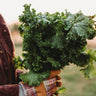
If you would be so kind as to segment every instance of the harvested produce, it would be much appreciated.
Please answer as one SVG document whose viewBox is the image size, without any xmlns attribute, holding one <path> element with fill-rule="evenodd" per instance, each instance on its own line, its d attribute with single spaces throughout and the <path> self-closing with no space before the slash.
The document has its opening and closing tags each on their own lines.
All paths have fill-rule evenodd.
<svg viewBox="0 0 96 96">
<path fill-rule="evenodd" d="M 23 83 L 28 83 L 29 85 L 36 86 L 40 84 L 46 77 L 47 79 L 49 75 L 51 70 L 60 70 L 64 68 L 64 66 L 69 65 L 72 63 L 80 67 L 82 72 L 84 73 L 86 78 L 92 78 L 92 76 L 96 75 L 96 70 L 93 64 L 94 59 L 96 62 L 96 51 L 92 49 L 88 49 L 87 46 L 87 39 L 93 39 L 96 35 L 95 24 L 95 20 L 94 22 L 95 15 L 93 16 L 86 16 L 81 12 L 80 12 L 73 14 L 70 13 L 65 10 L 65 12 L 56 12 L 52 14 L 48 13 L 50 12 L 42 13 L 36 13 L 36 11 L 35 9 L 31 9 L 31 5 L 29 5 L 25 4 L 24 7 L 25 8 L 23 12 L 19 17 L 19 20 L 21 23 L 19 27 L 19 30 L 21 35 L 23 39 L 23 49 L 22 53 L 23 59 L 14 58 L 14 62 L 18 65 L 17 67 L 23 66 L 24 68 L 29 70 L 29 72 L 24 73 L 26 74 L 21 74 L 20 78 L 25 82 Z M 19 61 L 19 65 L 18 63 Z"/>
</svg>

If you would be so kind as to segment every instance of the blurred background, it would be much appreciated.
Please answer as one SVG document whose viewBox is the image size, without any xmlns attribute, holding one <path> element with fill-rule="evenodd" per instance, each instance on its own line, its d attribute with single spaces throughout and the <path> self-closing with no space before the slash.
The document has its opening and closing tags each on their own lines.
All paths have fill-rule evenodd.
<svg viewBox="0 0 96 96">
<path fill-rule="evenodd" d="M 73 13 L 77 12 L 81 10 L 85 15 L 92 15 L 96 14 L 96 0 L 3 0 L 1 1 L 0 2 L 0 12 L 3 16 L 11 32 L 12 39 L 15 45 L 15 55 L 17 56 L 21 56 L 22 50 L 22 38 L 20 36 L 18 29 L 18 27 L 20 23 L 18 18 L 22 13 L 23 9 L 23 5 L 27 3 L 27 4 L 31 3 L 33 8 L 38 12 L 48 12 L 52 13 L 58 11 L 60 12 L 65 10 L 66 9 L 72 13 Z M 71 64 L 70 66 L 66 66 L 62 71 L 60 75 L 61 75 L 62 79 L 62 83 L 63 83 L 62 87 L 64 87 L 68 90 L 66 92 L 58 96 L 96 96 L 96 77 L 95 77 L 92 79 L 85 79 L 83 75 L 79 70 L 79 68 L 74 65 Z M 87 40 L 87 47 L 96 49 L 96 37 L 92 40 Z"/>
</svg>

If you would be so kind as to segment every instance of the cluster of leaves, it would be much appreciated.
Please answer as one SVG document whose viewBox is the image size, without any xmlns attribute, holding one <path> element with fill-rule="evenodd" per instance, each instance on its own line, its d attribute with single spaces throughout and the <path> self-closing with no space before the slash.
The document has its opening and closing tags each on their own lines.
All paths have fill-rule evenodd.
<svg viewBox="0 0 96 96">
<path fill-rule="evenodd" d="M 24 62 L 20 57 L 20 56 L 13 58 L 13 63 L 15 64 L 15 68 L 18 69 L 24 69 L 25 68 L 23 62 Z"/>
<path fill-rule="evenodd" d="M 86 16 L 81 12 L 75 13 L 77 14 L 72 14 L 69 12 L 65 11 L 65 14 L 64 12 L 58 13 L 60 12 L 56 12 L 52 14 L 51 14 L 47 12 L 43 14 L 41 13 L 36 13 L 36 12 L 33 8 L 32 10 L 30 9 L 31 5 L 29 5 L 25 4 L 24 6 L 25 10 L 24 10 L 22 15 L 19 16 L 19 21 L 20 19 L 21 24 L 19 27 L 19 29 L 20 33 L 23 38 L 23 55 L 24 61 L 23 63 L 26 69 L 28 69 L 30 70 L 29 74 L 28 72 L 27 75 L 30 74 L 30 75 L 25 81 L 26 76 L 24 78 L 24 73 L 20 78 L 25 82 L 31 82 L 30 84 L 34 85 L 29 78 L 31 75 L 30 72 L 33 74 L 39 74 L 39 75 L 47 72 L 49 74 L 51 70 L 58 70 L 63 68 L 65 66 L 70 64 L 68 63 L 73 63 L 77 65 L 78 66 L 83 67 L 90 64 L 89 63 L 95 59 L 90 57 L 93 56 L 88 53 L 90 52 L 85 52 L 86 48 L 87 50 L 86 43 L 87 45 L 86 39 L 93 39 L 96 35 L 96 31 L 94 28 L 95 24 L 93 18 L 95 17 L 93 16 Z M 49 77 L 47 76 L 43 76 L 45 77 L 41 77 L 39 78 L 43 78 L 42 80 L 40 79 L 40 83 L 44 78 Z M 82 71 L 86 72 L 83 70 L 82 70 Z"/>
<path fill-rule="evenodd" d="M 90 78 L 90 79 L 94 77 L 92 76 L 96 76 L 96 69 L 94 65 L 93 65 L 95 60 L 96 63 L 96 50 L 88 49 L 84 52 L 88 55 L 89 55 L 90 58 L 88 60 L 89 63 L 87 64 L 85 68 L 81 69 L 81 70 L 85 76 L 85 78 Z"/>
</svg>

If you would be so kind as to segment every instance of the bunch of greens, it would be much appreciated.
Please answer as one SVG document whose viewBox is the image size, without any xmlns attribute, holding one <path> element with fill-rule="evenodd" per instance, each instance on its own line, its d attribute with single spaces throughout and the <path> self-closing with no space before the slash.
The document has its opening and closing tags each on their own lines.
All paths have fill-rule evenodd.
<svg viewBox="0 0 96 96">
<path fill-rule="evenodd" d="M 94 29 L 95 25 L 95 21 L 92 19 L 96 17 L 94 16 L 86 16 L 81 12 L 79 12 L 75 14 L 71 14 L 71 13 L 66 11 L 60 13 L 58 12 L 51 14 L 47 12 L 43 14 L 41 13 L 36 13 L 36 11 L 35 10 L 30 8 L 32 6 L 30 5 L 25 4 L 24 6 L 25 10 L 23 12 L 19 17 L 21 24 L 19 27 L 19 29 L 20 33 L 23 38 L 23 55 L 22 53 L 23 59 L 23 64 L 26 69 L 29 69 L 29 72 L 21 75 L 20 77 L 25 83 L 29 83 L 29 85 L 39 85 L 46 77 L 47 79 L 49 75 L 51 70 L 59 70 L 63 68 L 65 66 L 71 64 L 69 63 L 73 63 L 78 66 L 83 67 L 83 69 L 82 70 L 86 77 L 91 77 L 96 74 L 95 67 L 94 69 L 93 63 L 94 59 L 96 62 L 96 57 L 94 53 L 96 53 L 96 52 L 91 49 L 89 49 L 87 50 L 86 44 L 87 46 L 87 39 L 93 39 L 96 35 L 96 30 Z"/>
</svg>

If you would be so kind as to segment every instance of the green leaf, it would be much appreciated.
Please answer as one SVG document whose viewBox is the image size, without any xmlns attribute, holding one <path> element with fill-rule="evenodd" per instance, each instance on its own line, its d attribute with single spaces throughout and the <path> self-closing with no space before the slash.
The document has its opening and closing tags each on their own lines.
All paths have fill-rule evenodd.
<svg viewBox="0 0 96 96">
<path fill-rule="evenodd" d="M 89 78 L 92 79 L 95 75 L 96 77 L 96 68 L 92 65 L 94 64 L 89 64 L 85 69 L 81 69 L 81 70 L 83 73 L 85 77 L 85 78 Z"/>
<path fill-rule="evenodd" d="M 47 71 L 40 73 L 35 73 L 30 71 L 30 72 L 22 74 L 20 74 L 20 79 L 23 80 L 24 83 L 26 83 L 31 86 L 39 86 L 40 83 L 44 81 L 43 80 L 49 77 L 50 73 L 51 72 Z"/>
<path fill-rule="evenodd" d="M 79 37 L 83 39 L 86 38 L 84 39 L 89 39 L 90 38 L 89 33 L 90 35 L 92 31 L 92 33 L 94 32 L 95 34 L 96 36 L 96 30 L 95 33 L 94 30 L 92 27 L 93 26 L 89 26 L 92 25 L 93 21 L 92 23 L 92 19 L 91 21 L 87 16 L 84 16 L 80 11 L 79 13 L 73 14 L 69 13 L 71 14 L 68 14 L 68 16 L 67 21 L 71 21 L 70 22 L 67 26 L 65 27 L 69 26 L 69 24 L 71 25 L 71 26 L 67 35 L 67 38 L 74 40 L 76 40 L 78 36 Z M 93 35 L 94 37 L 94 34 Z"/>
<path fill-rule="evenodd" d="M 89 49 L 85 50 L 86 54 L 88 54 L 92 60 L 96 61 L 96 50 L 92 49 Z"/>
<path fill-rule="evenodd" d="M 60 88 L 59 88 L 55 94 L 61 94 L 65 92 L 66 90 L 66 88 L 64 87 Z"/>
<path fill-rule="evenodd" d="M 23 61 L 20 57 L 19 55 L 18 57 L 14 57 L 13 60 L 14 65 L 16 69 L 24 69 L 25 65 L 24 67 Z"/>
</svg>

